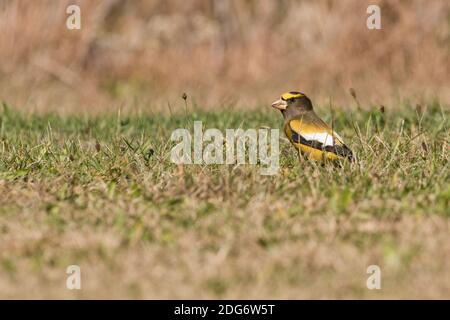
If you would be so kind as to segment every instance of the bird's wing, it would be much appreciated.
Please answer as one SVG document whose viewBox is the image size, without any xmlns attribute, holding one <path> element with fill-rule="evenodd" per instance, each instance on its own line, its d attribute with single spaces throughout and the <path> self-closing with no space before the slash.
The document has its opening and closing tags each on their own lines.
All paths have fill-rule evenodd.
<svg viewBox="0 0 450 320">
<path fill-rule="evenodd" d="M 287 124 L 291 132 L 290 138 L 292 142 L 311 147 L 318 150 L 330 152 L 342 157 L 352 158 L 352 153 L 348 147 L 345 144 L 342 138 L 335 132 L 324 122 L 318 117 L 307 117 L 290 120 Z"/>
</svg>

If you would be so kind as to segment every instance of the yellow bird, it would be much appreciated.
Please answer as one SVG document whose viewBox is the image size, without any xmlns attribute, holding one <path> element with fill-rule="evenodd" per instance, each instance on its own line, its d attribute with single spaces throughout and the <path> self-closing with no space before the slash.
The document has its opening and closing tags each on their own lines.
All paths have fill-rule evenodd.
<svg viewBox="0 0 450 320">
<path fill-rule="evenodd" d="M 290 141 L 298 151 L 304 154 L 310 159 L 317 161 L 347 159 L 353 162 L 353 156 L 352 152 L 345 144 L 340 136 L 335 132 L 322 120 L 315 113 L 310 99 L 304 93 L 292 91 L 281 95 L 280 99 L 273 103 L 272 107 L 280 110 L 285 120 L 284 131 Z"/>
</svg>

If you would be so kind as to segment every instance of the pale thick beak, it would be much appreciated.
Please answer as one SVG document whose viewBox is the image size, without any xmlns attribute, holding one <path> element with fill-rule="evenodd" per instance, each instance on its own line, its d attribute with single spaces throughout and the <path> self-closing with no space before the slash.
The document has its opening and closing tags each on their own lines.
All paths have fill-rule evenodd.
<svg viewBox="0 0 450 320">
<path fill-rule="evenodd" d="M 281 99 L 278 100 L 272 103 L 272 107 L 280 110 L 285 110 L 287 108 L 287 104 L 286 101 L 285 101 Z"/>
</svg>

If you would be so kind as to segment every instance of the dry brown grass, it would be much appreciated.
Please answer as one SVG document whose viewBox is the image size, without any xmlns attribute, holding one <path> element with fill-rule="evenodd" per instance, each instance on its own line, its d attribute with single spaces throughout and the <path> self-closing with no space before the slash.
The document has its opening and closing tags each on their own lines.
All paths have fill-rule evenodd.
<svg viewBox="0 0 450 320">
<path fill-rule="evenodd" d="M 349 114 L 336 114 L 336 127 L 356 154 L 357 163 L 340 168 L 330 165 L 321 166 L 305 161 L 300 162 L 290 144 L 281 143 L 281 173 L 275 176 L 261 176 L 257 166 L 212 166 L 190 165 L 181 170 L 169 161 L 171 131 L 187 121 L 184 113 L 171 116 L 153 115 L 125 116 L 105 115 L 95 118 L 21 116 L 9 109 L 0 115 L 0 298 L 446 298 L 450 297 L 450 218 L 449 115 L 439 105 L 429 105 L 419 115 L 408 106 L 400 109 L 386 107 L 386 112 L 354 110 L 354 126 L 361 129 L 357 135 L 348 124 Z M 201 119 L 207 127 L 228 128 L 269 126 L 275 128 L 279 125 L 277 114 L 240 111 L 208 113 L 198 111 L 186 117 Z M 67 265 L 81 266 L 82 290 L 69 291 L 65 286 Z M 366 268 L 374 263 L 382 270 L 382 289 L 373 291 L 366 289 Z M 149 148 L 155 152 L 148 158 Z"/>
<path fill-rule="evenodd" d="M 383 30 L 371 31 L 366 28 L 366 8 L 371 1 L 193 1 L 78 1 L 82 10 L 82 28 L 79 32 L 65 29 L 66 5 L 74 1 L 40 1 L 2 1 L 0 7 L 0 98 L 20 108 L 47 110 L 109 109 L 118 105 L 138 105 L 154 109 L 162 107 L 186 90 L 204 107 L 231 101 L 245 107 L 258 103 L 266 103 L 283 91 L 293 89 L 303 90 L 325 103 L 330 99 L 341 104 L 349 104 L 348 88 L 355 88 L 362 103 L 384 103 L 388 100 L 405 98 L 422 102 L 436 96 L 445 102 L 449 102 L 450 46 L 449 1 L 375 1 L 381 5 Z"/>
</svg>

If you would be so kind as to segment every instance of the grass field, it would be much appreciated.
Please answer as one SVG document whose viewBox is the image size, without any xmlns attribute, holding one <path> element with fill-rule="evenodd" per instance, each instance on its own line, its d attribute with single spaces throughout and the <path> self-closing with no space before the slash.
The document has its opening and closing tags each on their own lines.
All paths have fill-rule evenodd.
<svg viewBox="0 0 450 320">
<path fill-rule="evenodd" d="M 321 165 L 298 159 L 294 150 L 285 140 L 281 139 L 280 174 L 273 176 L 261 176 L 257 165 L 178 166 L 170 162 L 171 132 L 177 128 L 192 128 L 193 120 L 201 120 L 207 128 L 282 128 L 280 113 L 265 106 L 253 111 L 232 110 L 208 112 L 199 110 L 159 113 L 113 113 L 90 117 L 48 114 L 25 114 L 3 104 L 0 116 L 0 298 L 394 298 L 450 298 L 450 224 L 449 107 L 434 103 L 421 107 L 407 105 L 386 106 L 385 110 L 355 107 L 346 111 L 334 108 L 334 126 L 356 154 L 357 162 L 340 167 L 329 164 Z M 81 266 L 82 290 L 66 290 L 66 267 L 73 264 Z M 366 267 L 379 264 L 382 274 L 382 290 L 366 289 Z M 329 123 L 331 118 L 329 108 L 325 105 L 317 111 Z"/>
</svg>

